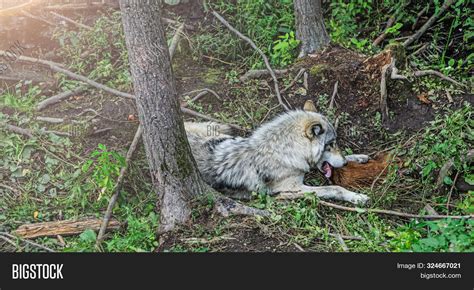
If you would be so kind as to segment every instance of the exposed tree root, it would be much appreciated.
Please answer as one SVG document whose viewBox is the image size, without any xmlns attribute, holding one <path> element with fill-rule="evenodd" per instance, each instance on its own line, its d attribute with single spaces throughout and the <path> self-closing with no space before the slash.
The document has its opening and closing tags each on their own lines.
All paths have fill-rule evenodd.
<svg viewBox="0 0 474 290">
<path fill-rule="evenodd" d="M 445 75 L 438 71 L 432 70 L 421 70 L 419 71 L 415 71 L 413 76 L 420 77 L 428 75 L 434 75 L 442 79 L 450 82 L 460 87 L 467 88 L 467 85 L 465 85 Z"/>
<path fill-rule="evenodd" d="M 76 26 L 90 31 L 94 29 L 93 28 L 89 26 L 75 21 L 67 17 L 52 11 L 50 11 L 51 14 L 63 20 Z"/>
<path fill-rule="evenodd" d="M 46 108 L 51 105 L 55 104 L 64 100 L 72 96 L 82 93 L 85 89 L 84 87 L 80 87 L 73 90 L 62 92 L 56 95 L 46 99 L 42 101 L 37 105 L 36 110 L 40 111 Z"/>
</svg>

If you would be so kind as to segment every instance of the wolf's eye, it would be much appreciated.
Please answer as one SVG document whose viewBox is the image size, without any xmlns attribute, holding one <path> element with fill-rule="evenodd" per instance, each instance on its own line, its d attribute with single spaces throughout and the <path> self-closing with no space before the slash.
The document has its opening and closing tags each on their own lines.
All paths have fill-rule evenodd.
<svg viewBox="0 0 474 290">
<path fill-rule="evenodd" d="M 325 146 L 325 151 L 328 151 L 333 147 L 334 143 L 335 142 L 330 142 L 332 143 L 327 143 Z"/>
</svg>

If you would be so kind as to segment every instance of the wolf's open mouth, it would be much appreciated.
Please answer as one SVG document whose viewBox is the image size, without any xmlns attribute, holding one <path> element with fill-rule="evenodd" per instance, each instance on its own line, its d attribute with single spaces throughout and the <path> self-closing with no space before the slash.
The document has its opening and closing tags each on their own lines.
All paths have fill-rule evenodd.
<svg viewBox="0 0 474 290">
<path fill-rule="evenodd" d="M 330 178 L 332 175 L 332 171 L 333 167 L 327 162 L 326 161 L 323 163 L 322 170 L 326 178 Z"/>
</svg>

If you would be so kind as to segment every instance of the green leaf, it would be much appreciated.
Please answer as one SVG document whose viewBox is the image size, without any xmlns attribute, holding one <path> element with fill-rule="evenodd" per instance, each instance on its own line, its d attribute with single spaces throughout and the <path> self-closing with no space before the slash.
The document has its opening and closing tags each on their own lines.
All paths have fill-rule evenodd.
<svg viewBox="0 0 474 290">
<path fill-rule="evenodd" d="M 453 180 L 448 176 L 445 176 L 443 180 L 443 182 L 447 185 L 451 185 L 453 184 Z"/>
<path fill-rule="evenodd" d="M 95 242 L 96 238 L 96 234 L 93 230 L 89 229 L 88 229 L 79 235 L 80 239 L 85 242 Z"/>
</svg>

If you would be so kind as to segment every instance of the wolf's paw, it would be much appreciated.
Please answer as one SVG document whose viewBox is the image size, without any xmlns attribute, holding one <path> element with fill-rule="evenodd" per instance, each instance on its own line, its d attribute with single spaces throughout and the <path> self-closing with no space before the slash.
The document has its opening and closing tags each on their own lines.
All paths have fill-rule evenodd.
<svg viewBox="0 0 474 290">
<path fill-rule="evenodd" d="M 354 204 L 359 205 L 365 205 L 368 201 L 370 199 L 367 195 L 356 193 L 350 192 L 352 193 L 350 198 L 348 201 Z"/>
<path fill-rule="evenodd" d="M 360 154 L 352 154 L 354 155 L 349 155 L 345 156 L 345 159 L 350 162 L 363 163 L 367 163 L 369 160 L 370 159 L 368 155 Z"/>
</svg>

